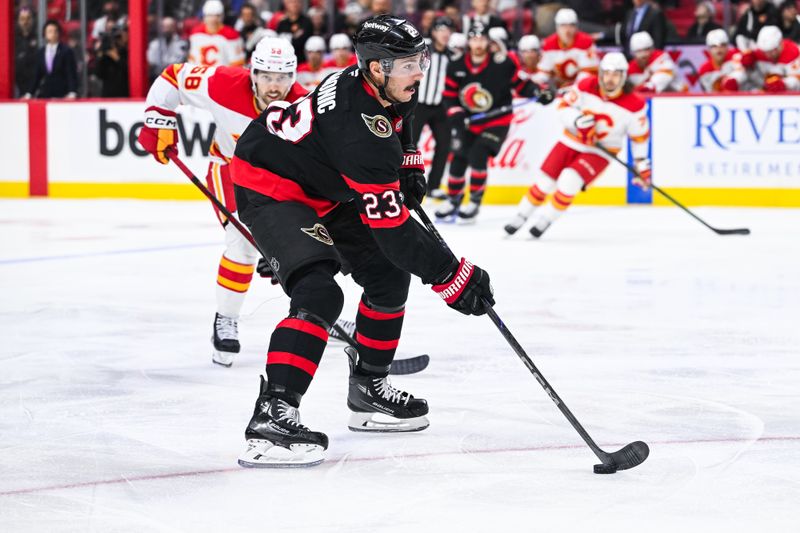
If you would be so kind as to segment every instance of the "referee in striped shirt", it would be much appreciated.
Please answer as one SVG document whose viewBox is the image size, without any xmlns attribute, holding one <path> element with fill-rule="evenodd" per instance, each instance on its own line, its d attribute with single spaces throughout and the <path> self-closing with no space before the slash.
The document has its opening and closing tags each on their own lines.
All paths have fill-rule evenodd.
<svg viewBox="0 0 800 533">
<path fill-rule="evenodd" d="M 450 129 L 447 121 L 446 110 L 442 102 L 442 93 L 444 89 L 447 66 L 453 55 L 447 46 L 454 24 L 450 18 L 442 16 L 435 19 L 430 31 L 431 41 L 429 45 L 431 57 L 430 67 L 425 77 L 421 80 L 418 92 L 418 101 L 412 125 L 414 139 L 418 142 L 423 126 L 427 124 L 430 128 L 435 142 L 435 149 L 432 163 L 427 182 L 427 195 L 435 199 L 447 199 L 446 193 L 439 189 L 444 170 L 449 152 L 450 140 Z"/>
</svg>

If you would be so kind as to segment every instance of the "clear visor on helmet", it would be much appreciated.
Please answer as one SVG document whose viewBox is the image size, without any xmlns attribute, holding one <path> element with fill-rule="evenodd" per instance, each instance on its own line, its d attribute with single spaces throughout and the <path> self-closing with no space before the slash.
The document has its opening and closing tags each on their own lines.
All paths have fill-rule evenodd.
<svg viewBox="0 0 800 533">
<path fill-rule="evenodd" d="M 403 77 L 410 77 L 426 73 L 430 65 L 430 51 L 426 49 L 420 53 L 410 56 L 398 58 L 381 60 L 381 65 L 386 76 Z"/>
</svg>

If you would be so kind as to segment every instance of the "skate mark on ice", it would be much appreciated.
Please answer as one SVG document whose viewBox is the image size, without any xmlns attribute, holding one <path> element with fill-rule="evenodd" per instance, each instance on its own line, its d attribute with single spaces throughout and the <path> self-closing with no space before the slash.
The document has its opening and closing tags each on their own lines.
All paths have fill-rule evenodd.
<svg viewBox="0 0 800 533">
<path fill-rule="evenodd" d="M 138 476 L 127 476 L 113 479 L 101 480 L 0 491 L 0 497 L 43 492 L 47 491 L 94 487 L 104 485 L 128 484 L 132 486 L 133 482 L 150 481 L 218 474 L 227 474 L 241 472 L 249 472 L 256 475 L 252 470 L 239 467 L 213 469 L 178 472 Z M 583 449 L 587 447 L 583 444 L 567 444 L 511 448 L 475 450 L 467 451 L 457 450 L 442 452 L 426 452 L 401 455 L 395 455 L 360 457 L 352 457 L 350 452 L 345 453 L 340 456 L 327 458 L 320 468 L 337 467 L 341 461 L 350 462 L 376 462 L 399 458 L 410 459 L 467 455 L 531 452 L 564 450 Z M 694 439 L 650 441 L 650 445 L 721 444 L 733 444 L 752 441 L 747 438 L 710 438 L 706 439 Z M 800 441 L 800 436 L 777 436 L 761 438 L 752 443 L 791 442 Z M 616 447 L 621 446 L 625 443 L 610 443 L 602 442 L 601 446 Z"/>
</svg>

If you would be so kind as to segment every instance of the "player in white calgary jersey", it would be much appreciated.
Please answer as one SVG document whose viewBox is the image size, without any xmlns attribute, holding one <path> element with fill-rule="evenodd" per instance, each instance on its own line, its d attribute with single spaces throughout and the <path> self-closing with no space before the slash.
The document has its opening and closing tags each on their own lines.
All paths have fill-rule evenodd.
<svg viewBox="0 0 800 533">
<path fill-rule="evenodd" d="M 194 28 L 190 35 L 189 40 L 190 45 L 188 62 L 208 66 L 245 66 L 245 57 L 243 43 L 239 33 L 231 27 L 223 25 L 224 7 L 220 0 L 207 0 L 203 7 L 204 23 Z"/>
<path fill-rule="evenodd" d="M 541 167 L 541 172 L 519 204 L 518 213 L 505 227 L 507 234 L 515 234 L 533 214 L 534 222 L 530 230 L 531 235 L 537 238 L 571 205 L 575 196 L 598 178 L 609 164 L 610 158 L 595 146 L 598 142 L 614 154 L 620 151 L 627 137 L 631 142 L 631 148 L 636 167 L 645 181 L 638 181 L 639 186 L 648 187 L 650 175 L 650 163 L 647 158 L 649 131 L 645 100 L 626 85 L 627 61 L 621 53 L 609 53 L 601 60 L 599 75 L 586 78 L 568 89 L 557 99 L 557 109 L 564 126 L 564 135 L 547 156 Z M 550 201 L 545 200 L 552 193 Z"/>
<path fill-rule="evenodd" d="M 326 71 L 323 67 L 323 60 L 326 49 L 325 40 L 319 36 L 310 36 L 305 44 L 306 62 L 301 63 L 298 67 L 297 74 L 297 80 L 306 90 L 311 91 L 319 85 L 326 75 Z"/>
<path fill-rule="evenodd" d="M 655 49 L 653 40 L 649 33 L 642 31 L 632 35 L 630 41 L 630 49 L 634 57 L 629 63 L 628 72 L 628 77 L 635 90 L 642 92 L 684 91 L 686 87 L 677 77 L 677 67 L 667 52 Z"/>
<path fill-rule="evenodd" d="M 542 56 L 538 66 L 538 72 L 532 79 L 535 83 L 544 84 L 551 84 L 557 89 L 577 82 L 586 77 L 597 73 L 598 57 L 594 42 L 590 35 L 577 30 L 578 20 L 576 12 L 568 8 L 562 8 L 555 15 L 556 32 L 543 40 L 542 45 Z"/>
<path fill-rule="evenodd" d="M 788 39 L 784 39 L 781 30 L 776 26 L 765 26 L 759 32 L 757 39 L 757 47 L 752 56 L 755 62 L 754 77 L 757 86 L 770 93 L 780 93 L 788 91 L 800 91 L 800 49 L 797 44 Z"/>
<path fill-rule="evenodd" d="M 211 111 L 216 127 L 207 177 L 208 188 L 232 212 L 237 211 L 228 165 L 233 155 L 237 139 L 254 118 L 270 104 L 279 101 L 293 101 L 307 93 L 295 80 L 296 57 L 290 42 L 280 38 L 266 37 L 258 43 L 252 55 L 250 70 L 239 67 L 212 67 L 188 64 L 174 64 L 167 67 L 151 87 L 146 100 L 145 124 L 139 135 L 139 143 L 162 164 L 169 163 L 165 152 L 177 147 L 177 116 L 174 110 L 181 104 Z M 257 250 L 217 211 L 219 219 L 226 231 L 226 247 L 219 264 L 217 283 L 217 312 L 214 322 L 212 361 L 229 367 L 240 350 L 237 327 L 237 321 L 259 257 Z"/>
<path fill-rule="evenodd" d="M 346 68 L 356 64 L 356 57 L 352 50 L 352 42 L 349 36 L 343 33 L 339 33 L 331 36 L 329 43 L 329 47 L 331 56 L 323 65 L 323 78 L 329 75 L 343 70 Z"/>
<path fill-rule="evenodd" d="M 539 38 L 535 35 L 525 35 L 518 41 L 518 48 L 520 64 L 518 75 L 521 79 L 530 79 L 534 77 L 538 71 L 538 66 L 541 59 L 541 46 Z"/>
<path fill-rule="evenodd" d="M 722 29 L 716 29 L 709 32 L 706 37 L 706 43 L 709 60 L 698 69 L 699 82 L 704 91 L 708 92 L 731 91 L 738 91 L 744 88 L 747 80 L 747 74 L 742 63 L 742 54 L 734 48 L 730 47 L 728 33 Z"/>
</svg>

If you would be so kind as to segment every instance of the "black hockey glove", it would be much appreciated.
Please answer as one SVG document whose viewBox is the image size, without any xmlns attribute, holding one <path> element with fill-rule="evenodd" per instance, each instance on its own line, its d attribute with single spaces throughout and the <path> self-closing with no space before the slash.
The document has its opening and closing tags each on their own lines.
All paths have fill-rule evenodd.
<svg viewBox="0 0 800 533">
<path fill-rule="evenodd" d="M 450 148 L 451 152 L 459 152 L 463 146 L 466 129 L 466 113 L 464 109 L 460 107 L 452 107 L 448 112 L 448 122 L 451 132 L 451 143 Z"/>
<path fill-rule="evenodd" d="M 415 198 L 417 203 L 421 203 L 426 192 L 427 187 L 425 175 L 423 158 L 420 151 L 404 153 L 403 162 L 399 170 L 399 186 L 404 198 L 404 203 L 409 207 L 417 205 L 409 200 Z"/>
<path fill-rule="evenodd" d="M 520 96 L 527 98 L 536 98 L 537 102 L 543 105 L 547 105 L 553 101 L 555 96 L 552 91 L 548 88 L 540 86 L 532 81 L 528 80 L 522 88 L 518 91 Z"/>
<path fill-rule="evenodd" d="M 547 88 L 542 88 L 537 97 L 537 102 L 543 105 L 547 105 L 551 103 L 555 98 L 555 93 L 551 89 Z"/>
<path fill-rule="evenodd" d="M 272 285 L 278 285 L 280 282 L 275 275 L 274 272 L 269 263 L 264 257 L 260 257 L 256 269 L 256 270 L 261 277 L 269 279 Z"/>
<path fill-rule="evenodd" d="M 452 273 L 441 283 L 433 285 L 432 289 L 452 308 L 466 315 L 482 315 L 487 312 L 483 300 L 485 299 L 492 307 L 495 303 L 488 273 L 463 258 Z"/>
</svg>

